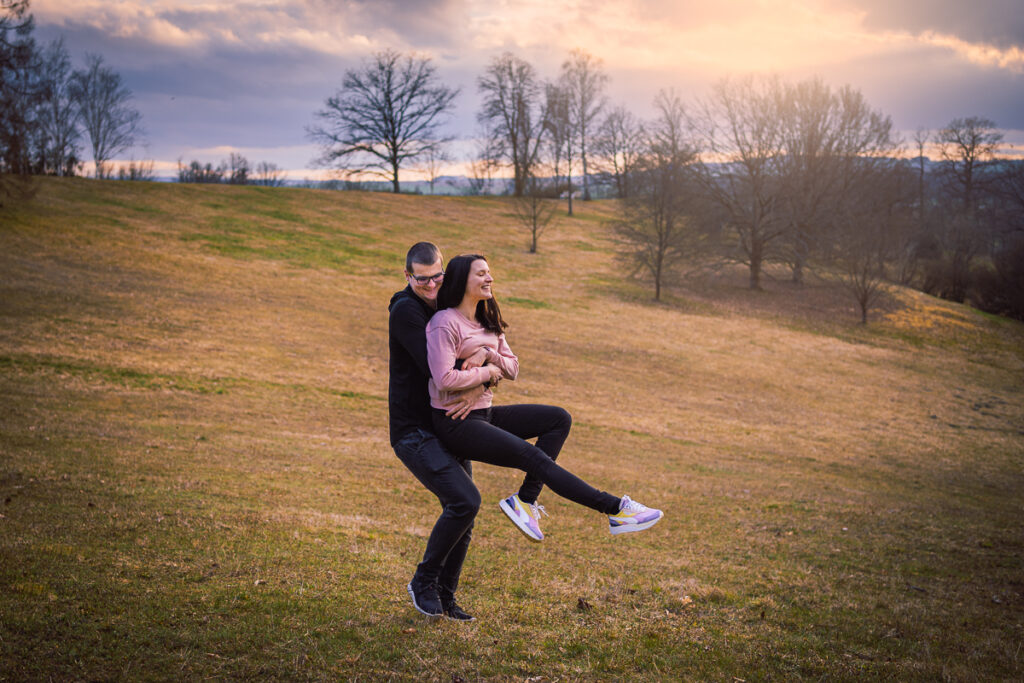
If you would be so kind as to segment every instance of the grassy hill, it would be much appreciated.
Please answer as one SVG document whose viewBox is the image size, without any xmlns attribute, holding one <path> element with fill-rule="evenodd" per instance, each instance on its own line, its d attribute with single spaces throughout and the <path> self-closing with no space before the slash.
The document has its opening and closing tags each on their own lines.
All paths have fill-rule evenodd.
<svg viewBox="0 0 1024 683">
<path fill-rule="evenodd" d="M 827 282 L 748 293 L 742 273 L 724 273 L 675 288 L 661 305 L 614 260 L 610 202 L 590 203 L 549 231 L 533 256 L 504 199 L 400 196 L 293 189 L 172 185 L 46 179 L 35 199 L 0 216 L 0 680 L 194 679 L 205 678 L 505 680 L 1011 679 L 1024 677 L 1024 399 L 1024 326 L 908 291 L 894 290 L 869 326 L 859 326 L 850 300 Z M 387 437 L 387 300 L 400 286 L 405 248 L 420 238 L 437 242 L 448 256 L 477 250 L 489 256 L 522 371 L 518 381 L 500 386 L 497 403 L 542 402 L 566 406 L 575 426 L 559 461 L 595 485 L 665 509 L 666 520 L 649 532 L 612 538 L 602 517 L 545 492 L 544 544 L 527 544 L 495 504 L 518 486 L 519 474 L 479 464 L 474 473 L 484 499 L 459 596 L 478 623 L 425 622 L 408 604 L 404 590 L 439 507 L 392 454 Z"/>
</svg>

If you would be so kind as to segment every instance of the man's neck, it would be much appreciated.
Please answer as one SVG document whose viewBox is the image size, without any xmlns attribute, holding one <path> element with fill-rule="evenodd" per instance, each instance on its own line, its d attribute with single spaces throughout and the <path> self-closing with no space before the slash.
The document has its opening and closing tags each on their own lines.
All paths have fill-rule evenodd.
<svg viewBox="0 0 1024 683">
<path fill-rule="evenodd" d="M 414 290 L 410 286 L 410 291 L 430 308 L 436 311 L 437 307 L 437 303 L 436 298 L 433 300 L 428 300 L 421 296 Z"/>
</svg>

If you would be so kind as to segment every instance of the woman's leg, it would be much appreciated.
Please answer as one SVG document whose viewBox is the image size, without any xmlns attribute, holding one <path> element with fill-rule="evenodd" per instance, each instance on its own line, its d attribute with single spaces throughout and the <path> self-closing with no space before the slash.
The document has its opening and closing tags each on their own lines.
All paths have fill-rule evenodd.
<svg viewBox="0 0 1024 683">
<path fill-rule="evenodd" d="M 433 415 L 436 434 L 457 458 L 463 458 L 500 466 L 521 469 L 537 479 L 557 494 L 579 504 L 606 514 L 615 514 L 619 509 L 619 498 L 598 490 L 558 465 L 539 448 L 489 422 L 488 410 L 473 411 L 465 420 L 454 420 L 435 410 Z"/>
<path fill-rule="evenodd" d="M 536 446 L 553 460 L 556 460 L 561 449 L 570 432 L 572 421 L 570 414 L 561 407 L 535 404 L 516 404 L 518 405 L 493 407 L 490 420 L 493 425 L 523 439 L 537 438 Z M 544 483 L 532 475 L 527 474 L 519 491 L 519 499 L 528 504 L 535 503 Z"/>
</svg>

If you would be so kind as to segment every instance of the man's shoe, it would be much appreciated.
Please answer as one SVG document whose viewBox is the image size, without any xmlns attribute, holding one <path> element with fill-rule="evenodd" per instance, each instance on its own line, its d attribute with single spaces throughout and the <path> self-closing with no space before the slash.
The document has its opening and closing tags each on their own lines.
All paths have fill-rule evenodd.
<svg viewBox="0 0 1024 683">
<path fill-rule="evenodd" d="M 473 616 L 464 611 L 456 602 L 454 598 L 444 603 L 444 615 L 448 618 L 452 620 L 464 622 L 471 622 L 477 620 Z"/>
<path fill-rule="evenodd" d="M 502 510 L 530 540 L 537 542 L 542 541 L 544 537 L 539 527 L 539 519 L 541 514 L 547 514 L 543 507 L 535 503 L 527 504 L 520 500 L 518 493 L 500 501 L 499 506 Z"/>
<path fill-rule="evenodd" d="M 440 617 L 444 611 L 436 587 L 431 585 L 426 587 L 415 585 L 415 581 L 411 581 L 407 586 L 407 590 L 412 600 L 413 605 L 418 612 L 430 617 Z"/>
<path fill-rule="evenodd" d="M 650 508 L 630 499 L 627 495 L 621 498 L 619 513 L 608 516 L 611 535 L 640 531 L 648 529 L 657 523 L 663 516 L 662 510 Z"/>
</svg>

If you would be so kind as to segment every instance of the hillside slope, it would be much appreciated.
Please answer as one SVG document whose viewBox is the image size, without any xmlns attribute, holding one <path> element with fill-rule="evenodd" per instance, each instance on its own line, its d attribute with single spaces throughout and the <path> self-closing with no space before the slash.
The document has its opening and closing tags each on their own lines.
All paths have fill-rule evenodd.
<svg viewBox="0 0 1024 683">
<path fill-rule="evenodd" d="M 1024 494 L 1024 326 L 908 291 L 896 291 L 870 326 L 859 327 L 846 299 L 826 284 L 754 294 L 723 280 L 673 290 L 662 305 L 614 259 L 610 202 L 586 203 L 541 238 L 539 254 L 530 254 L 507 199 L 403 196 L 287 189 L 43 179 L 38 197 L 0 217 L 0 493 L 6 500 L 0 524 L 0 678 L 200 676 L 464 678 L 838 677 L 955 678 L 1020 677 Z M 476 251 L 488 255 L 522 374 L 500 388 L 496 402 L 554 402 L 574 414 L 574 430 L 559 461 L 597 486 L 666 509 L 667 519 L 651 532 L 613 541 L 594 514 L 546 494 L 545 544 L 526 548 L 493 504 L 518 484 L 514 473 L 479 465 L 474 472 L 484 500 L 464 578 L 465 603 L 482 619 L 473 627 L 422 624 L 405 604 L 403 590 L 436 514 L 436 502 L 396 461 L 387 441 L 387 300 L 400 287 L 405 248 L 418 239 L 436 241 L 447 255 Z"/>
</svg>

